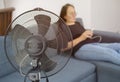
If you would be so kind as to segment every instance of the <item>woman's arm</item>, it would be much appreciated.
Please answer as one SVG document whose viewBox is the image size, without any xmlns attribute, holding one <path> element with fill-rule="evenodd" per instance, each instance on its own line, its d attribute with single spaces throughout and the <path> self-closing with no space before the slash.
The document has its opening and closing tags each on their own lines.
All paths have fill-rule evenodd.
<svg viewBox="0 0 120 82">
<path fill-rule="evenodd" d="M 71 49 L 71 48 L 76 46 L 78 44 L 84 40 L 80 37 L 77 38 L 71 41 L 69 41 L 66 48 L 62 49 L 62 51 L 65 51 Z"/>
<path fill-rule="evenodd" d="M 62 49 L 62 51 L 65 51 L 71 49 L 71 48 L 76 46 L 77 45 L 81 42 L 87 39 L 87 38 L 91 38 L 93 35 L 92 31 L 88 30 L 83 33 L 81 34 L 83 35 L 81 35 L 77 38 L 71 41 L 69 41 L 66 48 Z"/>
</svg>

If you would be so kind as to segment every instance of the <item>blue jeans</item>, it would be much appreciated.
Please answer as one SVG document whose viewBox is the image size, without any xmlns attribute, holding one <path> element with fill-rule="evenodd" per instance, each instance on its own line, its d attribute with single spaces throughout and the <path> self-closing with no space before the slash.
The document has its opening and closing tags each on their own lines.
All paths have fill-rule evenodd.
<svg viewBox="0 0 120 82">
<path fill-rule="evenodd" d="M 80 59 L 89 60 L 95 60 L 104 61 L 108 61 L 113 63 L 118 64 L 120 65 L 120 43 L 89 43 L 91 44 L 86 44 L 81 47 L 75 54 L 75 58 L 76 57 Z"/>
</svg>

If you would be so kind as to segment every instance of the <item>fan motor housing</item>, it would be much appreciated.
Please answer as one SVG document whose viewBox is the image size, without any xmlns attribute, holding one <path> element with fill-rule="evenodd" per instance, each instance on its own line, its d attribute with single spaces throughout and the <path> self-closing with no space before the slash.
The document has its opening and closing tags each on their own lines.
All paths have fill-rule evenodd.
<svg viewBox="0 0 120 82">
<path fill-rule="evenodd" d="M 44 52 L 45 51 L 47 47 L 46 43 L 46 39 L 41 35 L 33 35 L 31 36 L 30 36 L 26 39 L 25 44 L 25 49 L 30 56 L 31 57 L 36 58 L 42 56 L 42 52 L 43 54 Z"/>
</svg>

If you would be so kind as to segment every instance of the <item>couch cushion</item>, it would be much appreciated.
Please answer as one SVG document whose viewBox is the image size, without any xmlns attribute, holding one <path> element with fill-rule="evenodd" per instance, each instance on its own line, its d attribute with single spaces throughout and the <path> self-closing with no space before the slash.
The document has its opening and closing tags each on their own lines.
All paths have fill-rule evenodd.
<svg viewBox="0 0 120 82">
<path fill-rule="evenodd" d="M 86 61 L 82 61 L 72 58 L 71 58 L 67 65 L 66 64 L 65 68 L 55 75 L 50 77 L 49 78 L 50 82 L 79 82 L 89 76 L 93 74 L 94 72 L 95 74 L 95 66 L 93 64 L 85 62 Z M 7 76 L 0 79 L 0 82 L 23 82 L 23 77 L 22 77 L 16 72 L 14 73 L 13 73 Z"/>
<path fill-rule="evenodd" d="M 68 63 L 66 67 L 60 72 L 54 76 L 52 77 L 50 77 L 51 82 L 53 81 L 56 82 L 78 82 L 90 75 L 95 72 L 95 66 L 93 64 L 83 61 L 78 60 L 73 58 L 71 58 L 71 59 Z"/>
<path fill-rule="evenodd" d="M 0 36 L 0 77 L 1 77 L 14 71 L 14 70 L 8 61 L 6 55 L 5 56 L 4 43 L 4 36 Z M 8 45 L 7 46 L 10 50 L 10 45 Z"/>
</svg>

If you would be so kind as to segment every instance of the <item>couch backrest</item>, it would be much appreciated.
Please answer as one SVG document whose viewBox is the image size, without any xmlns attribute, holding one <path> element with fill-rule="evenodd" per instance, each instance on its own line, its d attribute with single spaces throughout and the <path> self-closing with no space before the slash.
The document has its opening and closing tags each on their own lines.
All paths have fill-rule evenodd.
<svg viewBox="0 0 120 82">
<path fill-rule="evenodd" d="M 8 61 L 6 55 L 5 56 L 4 43 L 4 36 L 0 36 L 0 78 L 2 78 L 2 77 L 11 73 L 15 71 L 15 69 L 13 69 L 13 68 Z M 9 44 L 7 47 L 10 48 Z"/>
<path fill-rule="evenodd" d="M 76 18 L 77 23 L 78 21 L 83 27 L 84 25 L 82 18 Z"/>
</svg>

